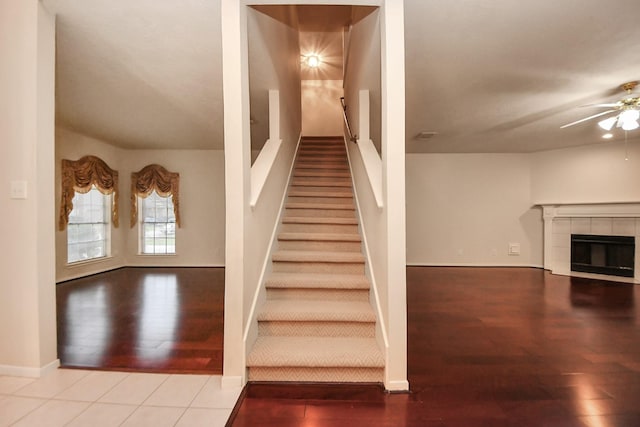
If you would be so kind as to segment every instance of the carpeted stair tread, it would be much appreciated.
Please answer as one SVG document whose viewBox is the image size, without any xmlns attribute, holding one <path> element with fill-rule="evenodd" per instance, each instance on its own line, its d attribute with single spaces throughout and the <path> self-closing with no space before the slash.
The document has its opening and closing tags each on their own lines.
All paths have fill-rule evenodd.
<svg viewBox="0 0 640 427">
<path fill-rule="evenodd" d="M 346 156 L 346 152 L 343 150 L 339 151 L 337 150 L 333 151 L 303 150 L 298 154 L 298 159 L 301 160 L 303 159 L 308 160 L 328 158 L 344 159 Z"/>
<path fill-rule="evenodd" d="M 334 198 L 353 198 L 353 193 L 349 190 L 350 191 L 341 190 L 343 191 L 325 188 L 317 190 L 303 189 L 299 189 L 294 187 L 290 189 L 289 193 L 288 193 L 290 197 L 311 197 Z"/>
<path fill-rule="evenodd" d="M 274 262 L 284 262 L 307 263 L 319 262 L 322 263 L 334 263 L 338 264 L 343 263 L 364 263 L 365 259 L 361 252 L 340 252 L 318 251 L 293 251 L 281 250 L 273 253 L 272 258 Z"/>
<path fill-rule="evenodd" d="M 376 339 L 376 313 L 369 302 L 371 284 L 365 273 L 365 258 L 362 252 L 362 238 L 358 231 L 358 220 L 355 214 L 354 193 L 344 138 L 310 138 L 304 137 L 299 148 L 278 237 L 277 248 L 271 255 L 272 268 L 265 281 L 266 299 L 255 319 L 258 323 L 258 336 L 247 359 L 248 377 L 254 381 L 377 382 L 384 380 L 384 356 Z"/>
<path fill-rule="evenodd" d="M 313 170 L 305 170 L 307 171 L 301 170 L 303 171 L 294 171 L 294 177 L 305 177 L 328 178 L 350 178 L 350 171 L 335 171 Z"/>
<path fill-rule="evenodd" d="M 310 209 L 349 210 L 355 210 L 355 206 L 351 203 L 322 203 L 300 202 L 287 202 L 285 206 L 288 209 Z"/>
<path fill-rule="evenodd" d="M 338 322 L 362 322 L 371 323 L 376 321 L 375 314 L 368 301 L 334 301 L 312 300 L 267 300 L 262 307 L 261 311 L 257 316 L 258 321 L 263 321 L 308 322 L 315 321 Z"/>
<path fill-rule="evenodd" d="M 278 240 L 285 241 L 315 241 L 338 242 L 361 242 L 361 236 L 357 233 L 317 233 L 295 232 L 283 232 L 278 235 Z"/>
<path fill-rule="evenodd" d="M 358 225 L 358 220 L 354 217 L 314 217 L 310 216 L 308 217 L 304 216 L 298 217 L 291 216 L 287 216 L 282 219 L 283 224 L 321 224 L 344 225 Z"/>
<path fill-rule="evenodd" d="M 300 163 L 296 165 L 296 170 L 305 169 L 314 169 L 334 171 L 348 171 L 349 169 L 347 163 L 327 163 L 327 164 L 320 162 L 312 162 L 310 163 Z"/>
<path fill-rule="evenodd" d="M 374 338 L 334 337 L 299 337 L 277 336 L 258 337 L 246 363 L 250 367 L 307 367 L 320 368 L 324 367 L 361 368 L 365 367 L 384 368 L 384 358 Z"/>
<path fill-rule="evenodd" d="M 344 187 L 351 188 L 352 185 L 351 180 L 345 179 L 334 180 L 318 179 L 314 180 L 297 178 L 293 180 L 292 185 L 294 187 L 337 187 L 341 188 Z"/>
<path fill-rule="evenodd" d="M 362 274 L 333 274 L 311 273 L 275 273 L 274 271 L 266 281 L 266 288 L 293 289 L 370 289 L 370 284 L 366 276 Z"/>
</svg>

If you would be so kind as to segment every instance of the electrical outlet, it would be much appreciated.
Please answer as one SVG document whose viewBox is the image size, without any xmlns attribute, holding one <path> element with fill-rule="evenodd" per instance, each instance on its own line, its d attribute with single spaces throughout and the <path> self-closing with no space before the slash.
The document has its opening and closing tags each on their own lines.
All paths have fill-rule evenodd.
<svg viewBox="0 0 640 427">
<path fill-rule="evenodd" d="M 520 254 L 520 243 L 509 243 L 508 254 L 509 255 L 515 256 L 519 256 Z"/>
</svg>

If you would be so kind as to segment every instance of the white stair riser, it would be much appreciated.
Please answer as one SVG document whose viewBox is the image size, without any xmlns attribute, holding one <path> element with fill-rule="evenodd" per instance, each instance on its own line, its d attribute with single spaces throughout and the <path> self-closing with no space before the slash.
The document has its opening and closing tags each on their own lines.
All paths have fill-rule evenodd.
<svg viewBox="0 0 640 427">
<path fill-rule="evenodd" d="M 340 191 L 344 189 L 351 189 L 352 185 L 351 181 L 342 178 L 324 179 L 310 179 L 304 180 L 300 178 L 292 181 L 292 188 L 299 189 L 317 188 L 319 189 L 336 190 Z"/>
<path fill-rule="evenodd" d="M 324 368 L 320 367 L 316 368 L 294 367 L 251 367 L 249 370 L 249 381 L 279 381 L 302 382 L 384 382 L 384 368 Z"/>
<path fill-rule="evenodd" d="M 353 202 L 353 196 L 342 197 L 337 197 L 327 194 L 310 194 L 297 195 L 291 194 L 287 199 L 287 208 L 300 209 L 316 208 L 325 209 L 350 209 L 352 212 L 355 208 Z M 310 206 L 291 206 L 292 203 L 304 203 Z"/>
<path fill-rule="evenodd" d="M 298 178 L 291 181 L 291 188 L 299 190 L 306 190 L 320 188 L 337 191 L 351 191 L 351 181 L 345 178 L 335 177 L 324 178 L 314 177 L 309 178 Z"/>
<path fill-rule="evenodd" d="M 353 322 L 290 322 L 269 321 L 258 323 L 260 336 L 310 336 L 333 337 L 366 337 L 371 338 L 375 337 L 375 323 Z"/>
<path fill-rule="evenodd" d="M 364 263 L 338 263 L 316 262 L 291 262 L 273 261 L 273 271 L 276 272 L 321 273 L 350 274 L 364 274 Z"/>
<path fill-rule="evenodd" d="M 267 299 L 274 300 L 314 300 L 347 301 L 368 301 L 370 297 L 369 290 L 365 289 L 327 289 L 323 288 L 317 289 L 310 289 L 296 288 L 292 289 L 280 288 L 267 288 Z"/>
<path fill-rule="evenodd" d="M 294 223 L 290 224 L 288 223 L 286 224 L 282 224 L 281 229 L 282 232 L 298 232 L 321 233 L 357 233 L 358 229 L 356 225 L 328 224 L 304 224 Z"/>
<path fill-rule="evenodd" d="M 344 218 L 355 218 L 355 210 L 347 209 L 327 209 L 297 208 L 285 208 L 285 217 L 316 217 L 329 218 L 333 217 Z"/>
<path fill-rule="evenodd" d="M 280 240 L 277 247 L 281 250 L 299 250 L 322 251 L 345 252 L 361 252 L 361 242 L 346 242 L 324 241 L 296 240 L 298 241 L 286 240 Z"/>
<path fill-rule="evenodd" d="M 324 164 L 308 163 L 300 164 L 295 170 L 295 172 L 320 172 L 329 173 L 344 172 L 349 173 L 349 169 L 348 166 L 335 164 L 331 165 Z"/>
<path fill-rule="evenodd" d="M 289 191 L 289 198 L 294 197 L 328 197 L 342 199 L 353 199 L 353 191 L 348 187 L 300 187 L 296 186 L 291 188 Z"/>
<path fill-rule="evenodd" d="M 331 145 L 327 146 L 313 145 L 304 145 L 300 147 L 300 152 L 317 152 L 321 153 L 332 152 L 339 152 L 344 153 L 345 149 L 344 145 Z"/>
<path fill-rule="evenodd" d="M 297 154 L 317 153 L 321 154 L 336 153 L 345 156 L 346 151 L 344 146 L 319 147 L 315 146 L 302 146 Z"/>
<path fill-rule="evenodd" d="M 346 158 L 345 153 L 336 151 L 323 153 L 320 152 L 304 151 L 298 154 L 297 160 L 300 162 L 312 162 L 316 161 L 325 162 L 345 162 Z"/>
<path fill-rule="evenodd" d="M 287 203 L 307 203 L 313 207 L 325 205 L 338 205 L 339 208 L 349 208 L 353 209 L 355 206 L 353 203 L 353 195 L 348 193 L 329 192 L 314 194 L 308 191 L 294 191 L 287 199 Z M 329 206 L 332 208 L 335 206 Z"/>
<path fill-rule="evenodd" d="M 324 170 L 320 169 L 315 170 L 294 171 L 294 178 L 315 178 L 322 179 L 337 178 L 342 179 L 346 178 L 350 179 L 351 176 L 349 171 L 323 171 Z"/>
</svg>

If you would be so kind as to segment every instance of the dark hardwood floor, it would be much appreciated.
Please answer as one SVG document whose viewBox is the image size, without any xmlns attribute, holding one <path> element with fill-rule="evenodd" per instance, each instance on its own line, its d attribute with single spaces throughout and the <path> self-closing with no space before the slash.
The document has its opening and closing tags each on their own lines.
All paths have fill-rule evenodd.
<svg viewBox="0 0 640 427">
<path fill-rule="evenodd" d="M 99 368 L 105 370 L 120 370 L 150 372 L 222 374 L 223 334 L 224 268 L 123 268 L 63 283 L 57 285 L 57 308 L 58 354 L 63 367 Z"/>
<path fill-rule="evenodd" d="M 232 426 L 470 426 L 556 426 L 607 427 L 640 426 L 640 286 L 555 276 L 536 268 L 471 268 L 413 267 L 407 268 L 408 320 L 408 370 L 411 392 L 407 394 L 387 394 L 378 386 L 347 386 L 250 384 L 237 408 Z M 153 372 L 222 373 L 224 270 L 213 268 L 125 268 L 57 285 L 59 353 L 63 366 Z"/>
<path fill-rule="evenodd" d="M 378 387 L 250 384 L 236 410 L 232 426 L 436 426 L 440 427 L 461 426 L 510 426 L 607 427 L 640 426 L 640 286 L 556 276 L 538 269 L 518 268 L 471 268 L 409 267 L 407 271 L 408 319 L 408 374 L 411 390 L 410 394 L 386 394 Z"/>
</svg>

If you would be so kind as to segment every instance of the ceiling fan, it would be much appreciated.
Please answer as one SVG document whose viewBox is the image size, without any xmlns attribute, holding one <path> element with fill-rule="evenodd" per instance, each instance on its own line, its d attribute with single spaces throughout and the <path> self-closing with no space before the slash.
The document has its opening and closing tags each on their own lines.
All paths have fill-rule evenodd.
<svg viewBox="0 0 640 427">
<path fill-rule="evenodd" d="M 625 97 L 615 103 L 590 104 L 583 106 L 586 107 L 609 108 L 607 110 L 576 121 L 561 126 L 561 128 L 566 128 L 598 117 L 609 116 L 598 122 L 598 125 L 603 129 L 608 131 L 612 130 L 614 126 L 621 128 L 626 131 L 634 130 L 640 127 L 639 118 L 640 120 L 640 94 L 632 92 L 639 84 L 638 80 L 622 84 L 620 88 L 626 92 Z"/>
</svg>

